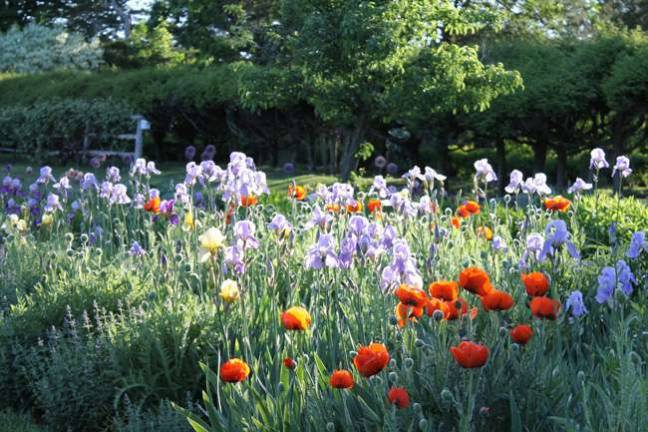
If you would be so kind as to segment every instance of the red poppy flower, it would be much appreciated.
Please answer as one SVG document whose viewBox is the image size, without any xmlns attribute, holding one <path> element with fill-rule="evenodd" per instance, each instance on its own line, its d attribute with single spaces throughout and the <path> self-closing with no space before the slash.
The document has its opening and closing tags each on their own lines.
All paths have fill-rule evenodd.
<svg viewBox="0 0 648 432">
<path fill-rule="evenodd" d="M 161 200 L 159 196 L 157 196 L 150 199 L 146 202 L 144 206 L 144 210 L 151 213 L 158 214 L 160 213 L 160 210 Z"/>
<path fill-rule="evenodd" d="M 357 355 L 353 359 L 354 364 L 360 374 L 367 378 L 376 374 L 383 370 L 387 365 L 390 359 L 390 356 L 385 346 L 380 343 L 372 343 L 368 346 L 363 346 L 359 347 Z"/>
<path fill-rule="evenodd" d="M 398 287 L 394 292 L 395 296 L 400 300 L 400 302 L 406 305 L 418 307 L 422 307 L 426 304 L 427 299 L 426 295 L 424 291 L 415 287 L 403 284 Z"/>
<path fill-rule="evenodd" d="M 451 353 L 460 366 L 467 368 L 478 368 L 484 366 L 489 358 L 490 350 L 486 346 L 468 341 L 463 341 L 457 346 L 450 348 Z"/>
<path fill-rule="evenodd" d="M 465 268 L 460 274 L 459 279 L 459 285 L 465 289 L 477 295 L 484 296 L 493 289 L 488 275 L 484 270 L 474 267 Z"/>
<path fill-rule="evenodd" d="M 464 205 L 457 207 L 457 215 L 461 218 L 467 218 L 470 216 L 470 212 L 468 210 L 465 205 Z"/>
<path fill-rule="evenodd" d="M 528 274 L 522 274 L 521 278 L 525 286 L 526 291 L 529 296 L 535 297 L 540 296 L 544 296 L 547 292 L 549 288 L 550 284 L 548 277 L 544 274 L 540 272 L 533 272 Z"/>
<path fill-rule="evenodd" d="M 311 317 L 308 311 L 302 307 L 296 306 L 297 307 L 292 307 L 281 314 L 281 320 L 283 325 L 285 329 L 290 330 L 298 330 L 302 331 L 307 329 L 310 325 L 312 321 Z"/>
<path fill-rule="evenodd" d="M 221 365 L 220 370 L 220 377 L 223 381 L 231 383 L 241 382 L 247 379 L 250 373 L 250 369 L 248 365 L 242 359 L 233 358 Z"/>
<path fill-rule="evenodd" d="M 367 205 L 367 207 L 370 213 L 379 212 L 380 212 L 382 208 L 382 204 L 381 200 L 377 199 L 369 199 Z"/>
<path fill-rule="evenodd" d="M 556 211 L 565 212 L 568 210 L 571 205 L 571 201 L 568 199 L 561 196 L 557 196 L 552 198 L 547 198 L 544 202 L 545 209 L 552 211 Z"/>
<path fill-rule="evenodd" d="M 481 297 L 482 305 L 486 311 L 495 310 L 501 311 L 510 309 L 514 306 L 514 302 L 513 297 L 509 294 L 505 292 L 497 290 L 492 290 L 486 295 Z"/>
<path fill-rule="evenodd" d="M 297 364 L 295 360 L 289 357 L 285 358 L 284 357 L 283 363 L 286 368 L 290 370 L 292 370 L 296 368 Z"/>
<path fill-rule="evenodd" d="M 533 330 L 531 326 L 525 324 L 521 324 L 513 328 L 510 332 L 510 334 L 512 341 L 520 345 L 525 345 L 532 339 L 533 335 Z"/>
<path fill-rule="evenodd" d="M 429 284 L 428 290 L 431 296 L 446 301 L 453 301 L 457 299 L 459 294 L 459 288 L 457 283 L 453 281 L 437 281 Z"/>
<path fill-rule="evenodd" d="M 247 196 L 241 196 L 240 203 L 241 207 L 247 208 L 256 205 L 258 202 L 258 198 L 253 195 L 249 195 Z"/>
<path fill-rule="evenodd" d="M 395 309 L 395 314 L 399 327 L 405 327 L 408 321 L 416 321 L 417 318 L 421 318 L 423 314 L 423 307 L 418 307 L 406 305 L 402 303 L 398 303 Z"/>
<path fill-rule="evenodd" d="M 470 319 L 475 319 L 478 312 L 477 308 L 472 308 L 469 313 L 468 308 L 468 304 L 466 300 L 460 297 L 454 301 L 444 302 L 445 306 L 444 313 L 445 311 L 445 320 L 455 320 L 465 316 L 470 313 Z"/>
<path fill-rule="evenodd" d="M 531 311 L 534 316 L 538 318 L 542 318 L 546 319 L 555 320 L 561 308 L 561 305 L 559 301 L 551 299 L 547 297 L 534 297 L 531 301 L 530 305 Z"/>
<path fill-rule="evenodd" d="M 410 398 L 408 393 L 406 389 L 401 387 L 394 387 L 388 390 L 387 396 L 389 403 L 394 405 L 401 409 L 408 408 L 410 404 Z"/>
<path fill-rule="evenodd" d="M 431 298 L 426 302 L 425 309 L 427 315 L 431 317 L 436 310 L 440 310 L 443 314 L 444 318 L 446 315 L 448 307 L 444 301 L 440 299 L 435 298 Z"/>
<path fill-rule="evenodd" d="M 469 200 L 464 205 L 466 209 L 471 215 L 475 215 L 480 213 L 481 208 L 479 204 L 477 202 Z"/>
<path fill-rule="evenodd" d="M 351 389 L 354 385 L 354 381 L 353 376 L 350 371 L 346 370 L 334 370 L 330 377 L 329 381 L 332 388 L 339 389 Z"/>
<path fill-rule="evenodd" d="M 288 193 L 289 197 L 293 198 L 299 201 L 301 201 L 305 199 L 307 194 L 306 195 L 306 190 L 303 186 L 299 186 L 299 185 L 293 187 L 291 184 L 288 189 Z"/>
</svg>

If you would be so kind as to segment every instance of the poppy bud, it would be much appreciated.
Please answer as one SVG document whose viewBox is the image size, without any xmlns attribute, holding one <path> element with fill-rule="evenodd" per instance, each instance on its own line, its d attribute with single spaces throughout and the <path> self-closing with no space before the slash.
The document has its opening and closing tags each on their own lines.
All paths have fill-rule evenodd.
<svg viewBox="0 0 648 432">
<path fill-rule="evenodd" d="M 328 422 L 326 426 L 326 428 L 327 432 L 333 432 L 335 431 L 335 427 L 334 423 L 330 422 Z"/>
<path fill-rule="evenodd" d="M 382 378 L 377 375 L 372 375 L 374 376 L 368 377 L 369 381 L 375 382 L 377 384 L 382 384 L 383 381 Z"/>
<path fill-rule="evenodd" d="M 558 367 L 557 367 L 555 368 L 554 368 L 552 372 L 552 376 L 553 378 L 557 378 L 559 375 L 560 371 Z"/>
<path fill-rule="evenodd" d="M 443 311 L 437 309 L 437 310 L 434 311 L 432 316 L 435 321 L 440 321 L 444 318 L 444 314 Z"/>
<path fill-rule="evenodd" d="M 394 326 L 398 325 L 398 319 L 394 316 L 390 316 L 389 321 L 392 326 Z"/>
<path fill-rule="evenodd" d="M 64 237 L 67 242 L 72 242 L 74 240 L 74 236 L 73 234 L 68 232 L 69 233 L 66 233 Z"/>
<path fill-rule="evenodd" d="M 582 385 L 585 381 L 585 373 L 581 370 L 582 371 L 578 371 L 577 376 L 577 381 Z"/>
<path fill-rule="evenodd" d="M 499 333 L 500 337 L 504 337 L 502 338 L 508 337 L 509 331 L 504 327 L 500 327 L 499 329 Z"/>
<path fill-rule="evenodd" d="M 516 343 L 515 343 L 511 345 L 511 349 L 512 349 L 514 353 L 518 353 L 520 350 L 520 345 Z"/>
<path fill-rule="evenodd" d="M 391 359 L 389 362 L 389 366 L 392 370 L 393 369 L 397 367 L 397 363 L 395 359 Z"/>
<path fill-rule="evenodd" d="M 392 383 L 396 383 L 398 380 L 398 375 L 394 372 L 390 372 L 388 375 L 389 381 Z"/>
<path fill-rule="evenodd" d="M 427 419 L 423 418 L 419 421 L 419 429 L 423 430 L 427 430 L 428 426 L 428 422 Z"/>
<path fill-rule="evenodd" d="M 73 257 L 74 255 L 74 250 L 72 249 L 67 249 L 66 251 L 66 255 L 69 257 Z"/>
<path fill-rule="evenodd" d="M 82 244 L 86 244 L 89 240 L 89 236 L 86 234 L 84 233 L 80 235 L 80 240 Z"/>
<path fill-rule="evenodd" d="M 405 359 L 404 364 L 404 365 L 406 369 L 410 369 L 412 368 L 414 364 L 414 360 L 413 359 L 408 357 L 408 358 Z"/>
<path fill-rule="evenodd" d="M 279 382 L 277 386 L 278 392 L 280 392 L 280 393 L 284 391 L 284 384 L 281 382 Z"/>
<path fill-rule="evenodd" d="M 412 406 L 414 411 L 420 414 L 422 411 L 422 407 L 420 403 L 414 403 Z"/>
<path fill-rule="evenodd" d="M 415 345 L 418 349 L 419 348 L 423 347 L 425 343 L 420 339 L 417 338 L 415 341 Z"/>
<path fill-rule="evenodd" d="M 454 400 L 454 397 L 450 391 L 446 388 L 441 391 L 441 399 L 446 402 L 450 402 Z"/>
<path fill-rule="evenodd" d="M 174 255 L 174 261 L 177 263 L 181 263 L 183 260 L 183 256 L 181 254 L 178 254 Z"/>
<path fill-rule="evenodd" d="M 188 273 L 191 272 L 192 269 L 190 264 L 186 263 L 188 264 L 185 264 L 183 268 L 184 272 Z"/>
<path fill-rule="evenodd" d="M 357 354 L 357 351 L 354 351 L 353 350 L 349 351 L 349 353 L 350 357 L 354 357 L 357 356 L 358 352 Z"/>
</svg>

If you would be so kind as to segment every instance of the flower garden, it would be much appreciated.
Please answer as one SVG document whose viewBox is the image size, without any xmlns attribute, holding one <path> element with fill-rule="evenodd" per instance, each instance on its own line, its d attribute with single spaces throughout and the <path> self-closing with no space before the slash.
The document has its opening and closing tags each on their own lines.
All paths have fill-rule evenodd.
<svg viewBox="0 0 648 432">
<path fill-rule="evenodd" d="M 639 200 L 623 197 L 623 182 L 632 174 L 631 161 L 622 155 L 610 164 L 601 148 L 591 152 L 591 182 L 578 178 L 564 197 L 552 192 L 543 173 L 527 176 L 514 169 L 503 197 L 491 196 L 489 186 L 497 177 L 487 159 L 475 160 L 472 192 L 448 193 L 444 188 L 445 176 L 428 167 L 410 169 L 399 179 L 377 175 L 367 188 L 345 183 L 307 186 L 293 182 L 286 190 L 270 191 L 265 174 L 243 153 L 234 152 L 223 168 L 210 160 L 186 165 L 186 177 L 164 191 L 150 186 L 160 173 L 154 162 L 137 159 L 128 170 L 109 166 L 102 175 L 71 170 L 57 176 L 47 165 L 34 174 L 7 169 L 0 196 L 4 209 L 0 242 L 0 407 L 25 412 L 50 430 L 344 431 L 643 430 L 648 416 L 648 292 L 648 209 Z M 597 188 L 603 175 L 615 179 L 614 193 Z"/>
</svg>

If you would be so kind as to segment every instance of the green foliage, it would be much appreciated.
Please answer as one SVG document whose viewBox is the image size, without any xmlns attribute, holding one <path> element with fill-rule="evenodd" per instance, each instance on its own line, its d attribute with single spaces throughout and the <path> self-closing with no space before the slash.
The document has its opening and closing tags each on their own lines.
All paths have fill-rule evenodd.
<svg viewBox="0 0 648 432">
<path fill-rule="evenodd" d="M 110 148 L 118 145 L 117 135 L 131 130 L 133 126 L 130 117 L 133 113 L 128 104 L 110 99 L 60 99 L 28 105 L 16 105 L 0 109 L 0 145 L 28 152 L 37 158 L 43 157 L 46 152 L 54 150 L 73 152 L 80 150 L 87 144 L 88 148 L 93 142 L 103 148 Z"/>
<path fill-rule="evenodd" d="M 21 415 L 6 410 L 0 412 L 0 431 L 23 432 L 39 432 L 42 430 L 34 424 L 28 415 Z"/>
<path fill-rule="evenodd" d="M 29 24 L 23 28 L 13 27 L 5 33 L 0 35 L 0 72 L 29 73 L 57 70 L 71 70 L 96 69 L 102 64 L 102 52 L 97 40 L 88 44 L 80 34 L 66 31 L 62 28 L 51 28 L 34 24 Z"/>
</svg>

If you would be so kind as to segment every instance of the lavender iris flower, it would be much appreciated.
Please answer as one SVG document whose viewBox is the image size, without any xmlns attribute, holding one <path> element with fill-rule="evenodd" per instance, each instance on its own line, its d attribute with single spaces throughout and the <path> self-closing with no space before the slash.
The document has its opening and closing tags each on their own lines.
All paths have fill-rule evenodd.
<svg viewBox="0 0 648 432">
<path fill-rule="evenodd" d="M 476 171 L 476 177 L 481 180 L 487 183 L 492 182 L 497 180 L 497 176 L 493 168 L 490 164 L 486 158 L 475 161 L 474 163 L 474 167 Z"/>
<path fill-rule="evenodd" d="M 276 214 L 271 221 L 267 226 L 270 229 L 274 230 L 278 232 L 292 231 L 293 228 L 284 215 L 280 214 Z"/>
<path fill-rule="evenodd" d="M 237 245 L 228 247 L 224 249 L 224 261 L 226 265 L 234 269 L 235 272 L 241 274 L 245 273 L 246 268 L 245 261 L 245 252 L 243 248 Z"/>
<path fill-rule="evenodd" d="M 47 196 L 47 201 L 45 207 L 44 205 L 44 210 L 49 213 L 53 212 L 57 210 L 62 210 L 62 205 L 61 207 L 59 196 L 55 194 L 51 193 Z"/>
<path fill-rule="evenodd" d="M 620 290 L 627 298 L 632 294 L 634 285 L 636 285 L 637 281 L 630 268 L 624 260 L 618 260 L 615 267 L 607 266 L 603 268 L 598 278 L 598 286 L 596 298 L 597 302 L 601 304 L 612 300 L 615 290 Z"/>
<path fill-rule="evenodd" d="M 55 182 L 55 179 L 52 174 L 52 170 L 50 166 L 44 166 L 40 168 L 40 174 L 37 180 L 37 183 L 44 184 L 46 184 L 51 181 L 51 182 Z"/>
<path fill-rule="evenodd" d="M 328 225 L 333 219 L 332 215 L 327 213 L 323 212 L 319 206 L 315 206 L 312 213 L 311 218 L 304 226 L 305 229 L 308 230 L 316 226 L 318 226 L 321 230 L 325 230 Z"/>
<path fill-rule="evenodd" d="M 241 246 L 244 250 L 249 248 L 256 249 L 259 247 L 259 242 L 254 236 L 256 229 L 256 225 L 252 222 L 247 220 L 243 220 L 237 222 L 234 227 L 234 233 L 237 241 L 237 245 Z"/>
<path fill-rule="evenodd" d="M 579 177 L 577 177 L 574 183 L 568 190 L 568 192 L 574 194 L 578 194 L 584 191 L 591 190 L 593 186 L 590 182 L 589 184 Z"/>
<path fill-rule="evenodd" d="M 523 182 L 523 173 L 515 168 L 510 174 L 510 179 L 509 184 L 505 187 L 505 191 L 510 194 L 518 193 Z"/>
<path fill-rule="evenodd" d="M 140 244 L 136 241 L 134 241 L 131 246 L 129 250 L 129 255 L 133 257 L 137 257 L 140 258 L 146 255 L 146 250 L 144 250 Z"/>
<path fill-rule="evenodd" d="M 316 244 L 311 247 L 308 251 L 305 260 L 305 267 L 308 269 L 314 269 L 319 270 L 325 267 L 339 267 L 338 258 L 335 252 L 336 244 L 334 237 L 329 234 L 321 234 Z"/>
<path fill-rule="evenodd" d="M 609 164 L 606 160 L 605 152 L 600 148 L 596 148 L 591 151 L 590 169 L 594 169 L 598 170 L 604 168 L 608 168 Z"/>
<path fill-rule="evenodd" d="M 576 290 L 571 293 L 565 304 L 566 311 L 571 311 L 572 316 L 578 318 L 583 316 L 588 313 L 588 311 L 584 303 L 582 291 Z"/>
<path fill-rule="evenodd" d="M 106 180 L 112 183 L 118 183 L 121 179 L 120 172 L 119 168 L 115 167 L 116 166 L 112 166 L 108 168 L 107 167 L 106 176 Z"/>
<path fill-rule="evenodd" d="M 614 165 L 612 173 L 613 178 L 617 171 L 618 171 L 621 177 L 625 178 L 631 175 L 632 171 L 630 167 L 630 159 L 625 156 L 619 156 L 616 160 L 616 164 Z"/>
<path fill-rule="evenodd" d="M 641 255 L 642 251 L 648 252 L 648 241 L 646 241 L 646 235 L 644 231 L 639 231 L 632 234 L 630 245 L 626 253 L 626 256 L 631 259 L 637 259 Z"/>
<path fill-rule="evenodd" d="M 565 245 L 570 256 L 575 259 L 579 259 L 580 255 L 574 243 L 570 240 L 571 236 L 564 221 L 558 219 L 548 223 L 545 229 L 545 240 L 542 250 L 539 255 L 539 260 L 544 261 L 548 255 L 554 256 L 557 251 L 561 246 Z"/>
</svg>

